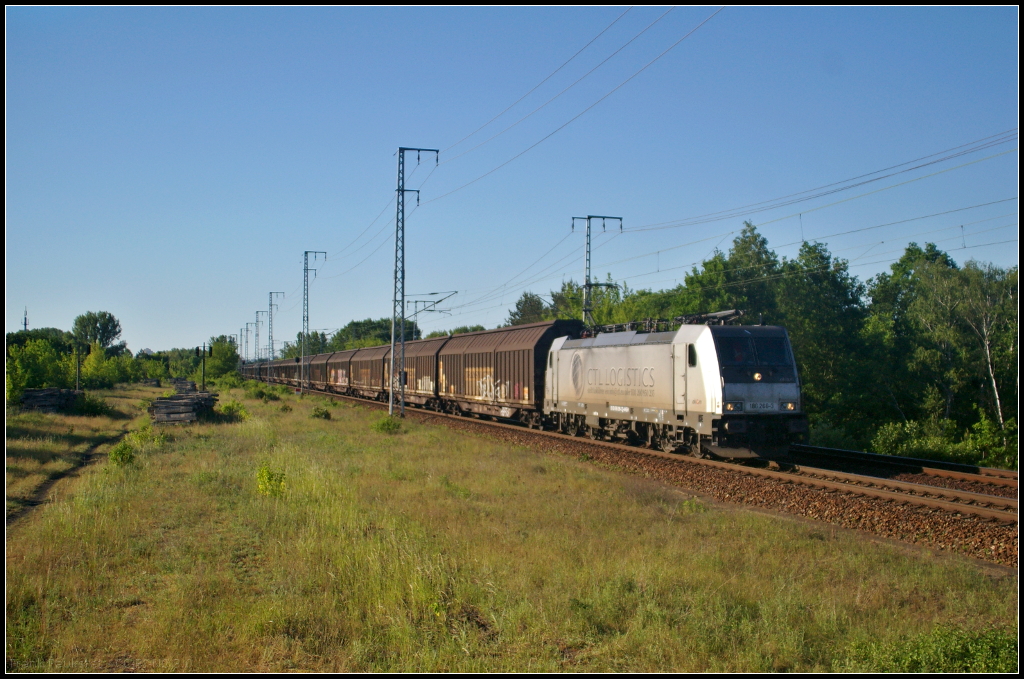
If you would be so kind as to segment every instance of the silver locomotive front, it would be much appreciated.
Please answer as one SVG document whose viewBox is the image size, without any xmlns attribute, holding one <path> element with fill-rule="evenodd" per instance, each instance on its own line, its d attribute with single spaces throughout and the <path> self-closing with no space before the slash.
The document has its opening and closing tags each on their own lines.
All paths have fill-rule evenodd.
<svg viewBox="0 0 1024 679">
<path fill-rule="evenodd" d="M 724 457 L 752 457 L 778 454 L 791 441 L 800 440 L 806 431 L 806 420 L 801 409 L 799 384 L 786 329 L 772 326 L 729 326 L 683 325 L 678 331 L 657 333 L 617 332 L 576 340 L 561 337 L 551 346 L 546 377 L 545 412 L 556 426 L 567 433 L 588 433 L 594 438 L 619 438 L 672 451 Z"/>
</svg>

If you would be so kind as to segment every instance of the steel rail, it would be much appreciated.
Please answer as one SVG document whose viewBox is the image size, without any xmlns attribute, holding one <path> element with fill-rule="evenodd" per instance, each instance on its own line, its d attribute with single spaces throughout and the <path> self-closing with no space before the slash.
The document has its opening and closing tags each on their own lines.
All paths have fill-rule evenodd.
<svg viewBox="0 0 1024 679">
<path fill-rule="evenodd" d="M 1001 507 L 1017 511 L 1018 507 L 1017 499 L 942 487 L 894 480 L 871 476 L 801 466 L 797 466 L 791 471 L 794 473 L 832 479 L 865 486 L 881 488 L 914 495 L 933 496 L 955 502 Z"/>
<path fill-rule="evenodd" d="M 783 482 L 874 498 L 894 503 L 921 506 L 959 514 L 970 514 L 985 519 L 1009 523 L 1018 523 L 1017 512 L 932 497 L 923 497 L 906 491 L 899 492 L 838 480 L 839 476 L 851 477 L 864 484 L 887 483 L 893 488 L 898 484 L 933 495 L 948 492 L 956 493 L 959 497 L 976 496 L 991 504 L 1006 506 L 1011 502 L 1016 510 L 1016 500 L 925 485 L 891 481 L 877 477 L 848 474 L 812 468 L 802 468 L 806 472 L 814 472 L 823 475 L 835 475 L 832 479 L 781 471 L 741 466 L 737 464 L 686 456 L 645 448 L 581 437 L 488 420 L 467 417 L 417 408 L 411 408 L 405 412 L 420 419 L 441 418 L 463 423 L 475 423 L 491 428 L 505 429 L 521 434 L 638 454 L 665 459 L 678 463 L 696 464 L 725 470 L 743 475 L 771 478 Z M 315 393 L 333 398 L 386 409 L 387 404 L 371 400 L 311 389 Z"/>
<path fill-rule="evenodd" d="M 816 455 L 833 459 L 843 459 L 899 467 L 905 467 L 921 473 L 965 480 L 976 480 L 984 483 L 1017 487 L 1018 473 L 1014 471 L 941 461 L 879 454 L 798 444 L 790 445 L 791 452 L 798 454 Z M 956 473 L 970 475 L 957 477 Z"/>
</svg>

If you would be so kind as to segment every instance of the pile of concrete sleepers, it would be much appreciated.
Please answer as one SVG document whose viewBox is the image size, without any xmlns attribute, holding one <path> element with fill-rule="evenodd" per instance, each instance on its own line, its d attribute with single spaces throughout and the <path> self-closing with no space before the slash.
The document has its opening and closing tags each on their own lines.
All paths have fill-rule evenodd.
<svg viewBox="0 0 1024 679">
<path fill-rule="evenodd" d="M 193 392 L 155 399 L 152 405 L 148 410 L 154 423 L 186 423 L 198 420 L 200 414 L 211 411 L 217 400 L 216 396 L 208 392 Z"/>
<path fill-rule="evenodd" d="M 25 389 L 21 399 L 21 405 L 24 410 L 34 410 L 52 413 L 70 409 L 79 395 L 84 392 L 69 389 L 48 388 L 44 389 Z"/>
</svg>

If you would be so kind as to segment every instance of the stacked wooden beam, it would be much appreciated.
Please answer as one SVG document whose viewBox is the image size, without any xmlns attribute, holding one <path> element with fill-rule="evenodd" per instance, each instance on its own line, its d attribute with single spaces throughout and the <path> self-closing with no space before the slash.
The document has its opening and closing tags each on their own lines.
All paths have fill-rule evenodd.
<svg viewBox="0 0 1024 679">
<path fill-rule="evenodd" d="M 48 388 L 44 389 L 26 389 L 22 396 L 21 405 L 24 410 L 34 410 L 52 413 L 69 409 L 73 406 L 76 399 L 82 392 L 69 389 Z"/>
<path fill-rule="evenodd" d="M 148 410 L 154 423 L 184 423 L 198 420 L 200 414 L 212 410 L 217 400 L 214 394 L 207 392 L 194 392 L 155 399 L 152 405 Z"/>
<path fill-rule="evenodd" d="M 171 386 L 174 387 L 178 394 L 184 394 L 197 393 L 196 385 L 195 381 L 191 381 L 184 378 L 170 378 L 168 381 Z"/>
</svg>

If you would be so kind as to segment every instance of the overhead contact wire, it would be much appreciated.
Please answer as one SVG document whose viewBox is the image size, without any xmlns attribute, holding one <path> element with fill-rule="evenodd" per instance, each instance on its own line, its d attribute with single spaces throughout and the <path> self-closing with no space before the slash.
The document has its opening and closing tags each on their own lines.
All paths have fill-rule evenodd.
<svg viewBox="0 0 1024 679">
<path fill-rule="evenodd" d="M 494 168 L 461 186 L 423 203 L 425 204 L 434 202 L 462 190 L 499 170 L 518 159 L 550 138 L 575 121 L 627 84 L 668 53 L 722 11 L 725 7 L 721 7 L 686 34 L 632 75 L 603 96 L 585 109 L 550 133 L 527 148 Z"/>
</svg>

